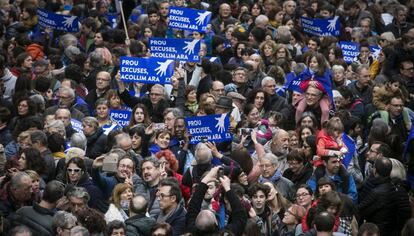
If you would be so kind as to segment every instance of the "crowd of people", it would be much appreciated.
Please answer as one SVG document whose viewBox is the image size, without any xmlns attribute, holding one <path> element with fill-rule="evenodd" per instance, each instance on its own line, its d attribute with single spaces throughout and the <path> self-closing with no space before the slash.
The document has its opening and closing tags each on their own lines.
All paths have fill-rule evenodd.
<svg viewBox="0 0 414 236">
<path fill-rule="evenodd" d="M 318 235 L 377 236 L 414 235 L 413 203 L 414 183 L 414 134 L 411 130 L 414 116 L 414 0 L 329 0 L 257 0 L 212 1 L 190 0 L 123 0 L 56 1 L 52 0 L 0 0 L 0 234 L 13 236 L 48 235 L 73 236 L 192 235 L 305 236 Z M 151 37 L 201 39 L 200 62 L 176 62 L 170 84 L 127 83 L 120 78 L 120 56 L 151 57 L 148 42 Z M 230 121 L 228 132 L 233 136 L 231 141 L 214 142 L 203 139 L 195 144 L 187 126 L 186 117 L 226 114 Z M 172 6 L 211 11 L 212 16 L 206 32 L 198 32 L 168 27 L 169 10 Z M 37 8 L 60 14 L 78 16 L 80 31 L 71 33 L 39 26 Z M 339 21 L 339 36 L 317 36 L 304 33 L 300 17 Z M 341 41 L 358 43 L 359 54 L 350 61 L 338 44 Z M 125 124 L 111 116 L 111 111 L 130 111 L 130 120 Z M 121 9 L 125 18 L 125 26 L 120 13 Z"/>
</svg>

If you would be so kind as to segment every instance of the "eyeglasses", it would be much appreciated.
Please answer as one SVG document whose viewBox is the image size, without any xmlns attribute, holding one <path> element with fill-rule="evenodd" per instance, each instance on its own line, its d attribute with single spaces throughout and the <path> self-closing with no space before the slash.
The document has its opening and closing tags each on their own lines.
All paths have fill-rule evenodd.
<svg viewBox="0 0 414 236">
<path fill-rule="evenodd" d="M 315 97 L 313 98 L 318 97 L 322 94 L 315 94 L 309 93 L 305 93 L 305 97 Z"/>
<path fill-rule="evenodd" d="M 391 106 L 396 107 L 404 107 L 404 105 L 402 104 L 391 104 Z"/>
<path fill-rule="evenodd" d="M 126 165 L 122 164 L 123 165 L 119 165 L 119 168 L 124 169 L 128 169 L 132 170 L 133 168 L 133 166 Z"/>
<path fill-rule="evenodd" d="M 303 194 L 298 194 L 296 195 L 296 199 L 302 198 L 307 196 L 311 194 L 308 193 L 301 193 Z"/>
<path fill-rule="evenodd" d="M 72 173 L 78 173 L 82 170 L 78 168 L 73 169 L 69 168 L 68 167 L 67 172 Z"/>
<path fill-rule="evenodd" d="M 160 191 L 158 190 L 157 189 L 156 196 L 160 199 L 162 199 L 173 196 L 173 195 L 166 194 L 158 192 Z"/>
</svg>

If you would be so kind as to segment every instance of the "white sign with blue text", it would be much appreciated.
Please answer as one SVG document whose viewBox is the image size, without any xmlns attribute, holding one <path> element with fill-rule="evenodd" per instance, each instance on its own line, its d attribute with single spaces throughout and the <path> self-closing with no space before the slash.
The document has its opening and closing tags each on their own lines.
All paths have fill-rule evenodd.
<svg viewBox="0 0 414 236">
<path fill-rule="evenodd" d="M 200 60 L 199 54 L 201 47 L 201 40 L 195 39 L 186 39 L 164 38 L 149 38 L 149 48 L 152 57 L 167 59 L 186 61 L 193 62 L 199 62 Z"/>
<path fill-rule="evenodd" d="M 316 36 L 339 36 L 340 32 L 340 25 L 339 18 L 340 17 L 336 16 L 335 17 L 328 19 L 309 18 L 305 17 L 301 17 L 300 21 L 302 26 L 303 32 Z"/>
<path fill-rule="evenodd" d="M 190 144 L 196 144 L 205 140 L 211 142 L 220 142 L 232 140 L 232 136 L 229 132 L 230 122 L 229 115 L 225 114 L 221 114 L 217 115 L 201 116 L 197 116 L 189 117 L 185 118 L 187 129 L 191 136 Z"/>
<path fill-rule="evenodd" d="M 79 21 L 77 16 L 67 15 L 62 15 L 58 14 L 42 9 L 38 8 L 37 10 L 38 22 L 39 25 L 44 28 L 51 28 L 56 30 L 60 30 L 68 32 L 79 32 Z"/>
<path fill-rule="evenodd" d="M 121 126 L 123 127 L 128 126 L 131 115 L 131 111 L 129 110 L 111 110 L 110 113 L 110 118 L 115 121 Z"/>
<path fill-rule="evenodd" d="M 203 32 L 207 32 L 207 26 L 210 22 L 212 14 L 211 12 L 202 10 L 196 10 L 187 8 L 173 7 L 169 7 L 168 25 L 169 27 L 178 29 L 194 31 Z"/>
<path fill-rule="evenodd" d="M 173 73 L 174 67 L 174 61 L 169 59 L 152 58 L 143 58 L 127 57 L 125 56 L 120 58 L 120 72 L 121 80 L 125 82 L 137 82 L 149 84 L 170 84 Z"/>
</svg>

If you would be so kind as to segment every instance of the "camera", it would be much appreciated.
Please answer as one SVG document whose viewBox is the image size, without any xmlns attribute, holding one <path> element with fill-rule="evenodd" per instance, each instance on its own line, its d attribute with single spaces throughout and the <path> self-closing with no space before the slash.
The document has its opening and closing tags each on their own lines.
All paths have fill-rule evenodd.
<svg viewBox="0 0 414 236">
<path fill-rule="evenodd" d="M 249 136 L 253 130 L 252 128 L 240 128 L 239 131 L 240 135 L 247 135 Z"/>
</svg>

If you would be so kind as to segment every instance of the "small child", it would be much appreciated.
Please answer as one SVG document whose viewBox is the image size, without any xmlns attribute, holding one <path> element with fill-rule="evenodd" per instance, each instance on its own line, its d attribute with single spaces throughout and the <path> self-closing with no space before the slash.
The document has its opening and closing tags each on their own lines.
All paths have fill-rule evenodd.
<svg viewBox="0 0 414 236">
<path fill-rule="evenodd" d="M 323 97 L 320 99 L 319 103 L 322 114 L 321 117 L 321 126 L 329 119 L 330 101 L 329 97 L 326 94 L 326 92 L 322 85 L 316 78 L 316 77 L 320 80 L 329 80 L 328 71 L 325 60 L 322 54 L 314 54 L 309 57 L 309 59 L 307 64 L 308 68 L 305 72 L 311 73 L 312 77 L 308 79 L 310 80 L 302 81 L 300 87 L 304 92 L 310 85 L 320 90 L 324 93 Z M 299 102 L 296 108 L 296 116 L 295 114 L 296 123 L 298 123 L 301 116 L 307 107 L 306 100 L 304 96 Z"/>
</svg>

